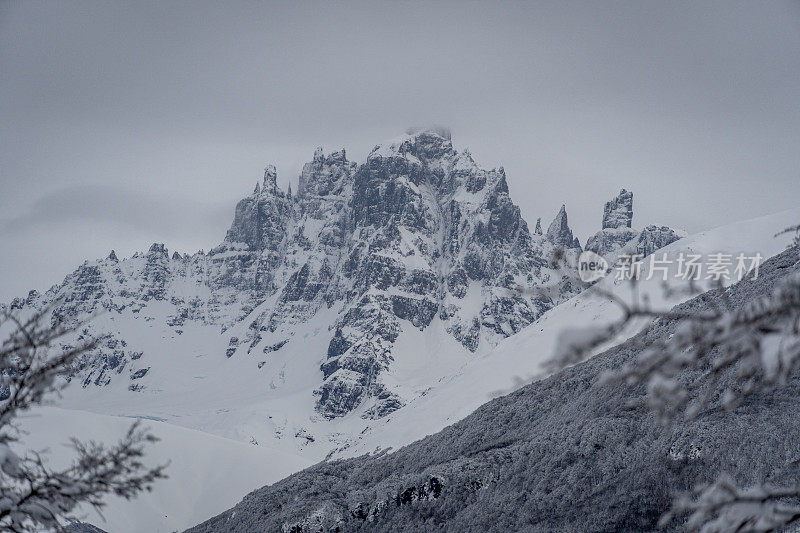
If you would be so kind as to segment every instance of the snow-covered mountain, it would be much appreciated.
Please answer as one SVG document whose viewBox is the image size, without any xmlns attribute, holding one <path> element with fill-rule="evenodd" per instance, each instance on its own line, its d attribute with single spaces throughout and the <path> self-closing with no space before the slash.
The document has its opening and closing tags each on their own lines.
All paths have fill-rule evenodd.
<svg viewBox="0 0 800 533">
<path fill-rule="evenodd" d="M 254 192 L 237 205 L 234 221 L 223 243 L 207 253 L 169 255 L 164 245 L 153 245 L 147 253 L 86 262 L 51 290 L 11 302 L 10 309 L 22 315 L 52 304 L 54 317 L 86 322 L 78 335 L 110 334 L 103 344 L 80 363 L 59 405 L 71 422 L 38 435 L 35 427 L 26 442 L 37 449 L 78 434 L 93 415 L 75 410 L 113 415 L 121 428 L 136 416 L 203 431 L 257 447 L 270 457 L 291 458 L 292 470 L 326 457 L 345 457 L 402 446 L 460 420 L 492 397 L 547 373 L 543 365 L 565 326 L 615 319 L 613 304 L 586 295 L 550 267 L 550 257 L 558 247 L 574 258 L 580 251 L 563 207 L 545 233 L 539 220 L 532 234 L 509 196 L 502 171 L 482 171 L 465 152 L 456 152 L 444 132 L 424 131 L 376 147 L 363 164 L 349 163 L 343 151 L 325 156 L 320 150 L 304 168 L 297 194 L 279 191 L 271 167 Z M 661 250 L 673 259 L 680 253 L 778 253 L 785 244 L 770 237 L 800 216 L 793 211 L 704 232 L 675 242 Z M 660 301 L 661 283 L 654 279 L 639 286 L 654 304 L 674 304 L 680 300 Z M 166 439 L 162 457 L 185 453 L 187 439 Z M 171 528 L 189 526 L 204 510 L 163 522 Z M 156 498 L 138 504 L 143 513 L 170 510 Z M 172 473 L 181 481 L 191 476 L 192 465 Z M 519 291 L 517 286 L 554 288 L 544 293 Z M 600 282 L 610 289 L 620 289 L 611 275 Z M 616 218 L 623 228 L 633 218 L 632 214 Z M 130 508 L 118 508 L 111 516 L 126 516 Z M 210 476 L 221 470 L 205 461 Z"/>
<path fill-rule="evenodd" d="M 492 398 L 518 390 L 521 386 L 548 377 L 552 371 L 547 365 L 563 336 L 576 326 L 606 326 L 621 318 L 623 312 L 616 303 L 590 292 L 583 292 L 549 311 L 521 332 L 502 341 L 489 353 L 478 356 L 435 383 L 428 392 L 388 418 L 374 422 L 367 431 L 349 443 L 348 448 L 337 451 L 336 457 L 353 457 L 387 447 L 398 448 L 416 441 L 464 418 Z M 669 264 L 667 277 L 676 281 L 670 284 L 672 289 L 684 288 L 678 273 L 681 254 L 696 254 L 706 257 L 716 253 L 735 255 L 741 253 L 750 256 L 760 254 L 765 259 L 785 250 L 792 238 L 786 235 L 775 237 L 776 233 L 800 220 L 800 209 L 793 209 L 700 232 L 681 239 L 659 250 Z M 615 272 L 598 281 L 598 288 L 614 294 L 625 301 L 646 300 L 656 309 L 668 309 L 687 300 L 690 295 L 681 290 L 665 291 L 661 275 L 649 276 L 650 265 L 645 260 L 635 293 L 630 290 L 629 281 L 618 280 Z M 633 322 L 610 342 L 599 348 L 597 352 L 621 343 L 638 333 L 649 324 L 649 320 L 641 319 Z"/>
<path fill-rule="evenodd" d="M 216 333 L 203 337 L 205 329 L 187 329 L 183 335 L 162 339 L 152 319 L 136 331 L 137 320 L 125 330 L 132 337 L 150 332 L 153 348 L 166 341 L 172 350 L 158 368 L 167 378 L 154 380 L 151 387 L 133 394 L 111 382 L 107 387 L 68 387 L 62 406 L 72 410 L 45 410 L 24 426 L 31 432 L 25 442 L 36 449 L 57 445 L 75 434 L 113 443 L 132 421 L 126 416 L 145 416 L 160 422 L 147 422 L 162 439 L 153 461 L 175 458 L 168 474 L 181 487 L 177 499 L 157 497 L 171 491 L 157 486 L 155 496 L 126 503 L 114 502 L 105 513 L 107 524 L 91 515 L 89 521 L 110 531 L 137 515 L 137 522 L 166 530 L 191 526 L 237 500 L 263 477 L 263 484 L 278 478 L 271 469 L 277 460 L 298 470 L 309 460 L 316 461 L 330 452 L 333 457 L 353 457 L 378 450 L 397 449 L 463 419 L 493 397 L 548 375 L 544 363 L 552 354 L 560 334 L 569 326 L 591 323 L 602 324 L 616 320 L 619 310 L 612 302 L 583 293 L 550 310 L 518 334 L 508 338 L 488 352 L 465 358 L 452 355 L 457 343 L 421 332 L 397 345 L 397 366 L 387 371 L 410 388 L 424 391 L 402 408 L 378 420 L 362 419 L 356 412 L 330 420 L 315 414 L 313 401 L 309 401 L 315 380 L 291 384 L 293 378 L 314 367 L 309 356 L 292 366 L 280 388 L 263 388 L 263 375 L 251 371 L 246 358 L 210 358 L 211 349 L 203 343 L 213 343 Z M 766 258 L 783 250 L 790 238 L 772 238 L 779 229 L 791 226 L 800 216 L 798 209 L 701 232 L 680 240 L 661 251 L 673 259 L 682 253 L 760 253 Z M 669 307 L 687 298 L 684 293 L 663 294 L 660 279 L 643 280 L 638 289 L 658 308 Z M 259 464 L 223 499 L 206 504 L 220 486 L 216 480 L 232 471 L 241 472 L 254 457 Z M 182 433 L 180 427 L 171 432 L 167 423 L 191 427 L 249 443 L 236 446 L 232 443 L 208 453 L 202 433 Z M 620 292 L 626 287 L 611 274 L 600 282 L 603 288 Z M 94 319 L 114 327 L 114 313 L 104 313 Z M 642 321 L 616 339 L 619 343 L 646 325 Z M 307 341 L 314 341 L 313 325 L 297 334 Z M 89 410 L 127 417 L 100 417 L 73 409 Z M 204 472 L 204 481 L 196 480 L 198 470 Z M 240 447 L 253 447 L 252 455 Z M 219 452 L 227 460 L 219 464 Z M 224 342 L 214 345 L 224 350 Z"/>
<path fill-rule="evenodd" d="M 81 333 L 109 335 L 105 343 L 82 360 L 73 377 L 84 388 L 125 388 L 132 403 L 138 395 L 157 393 L 165 359 L 182 357 L 187 349 L 215 361 L 231 360 L 262 378 L 262 389 L 286 383 L 285 363 L 305 353 L 313 359 L 315 412 L 328 419 L 357 411 L 365 418 L 381 418 L 402 406 L 414 395 L 387 372 L 397 357 L 397 346 L 420 332 L 435 331 L 452 340 L 464 355 L 486 352 L 500 340 L 518 331 L 577 290 L 547 265 L 557 245 L 575 246 L 563 206 L 546 235 L 532 234 L 509 195 L 504 169 L 483 170 L 466 151 L 455 150 L 446 131 L 425 129 L 376 147 L 361 165 L 348 160 L 344 150 L 325 155 L 320 148 L 303 168 L 296 195 L 277 189 L 275 167 L 267 167 L 262 183 L 236 206 L 234 221 L 223 242 L 208 253 L 170 255 L 164 244 L 153 244 L 147 253 L 120 260 L 113 251 L 105 260 L 87 262 L 43 295 L 34 292 L 9 304 L 13 311 L 23 312 L 54 304 L 53 317 L 77 322 L 97 315 Z M 544 284 L 559 286 L 554 296 L 522 296 L 517 287 L 532 288 Z M 184 371 L 190 375 L 193 365 L 186 363 Z"/>
<path fill-rule="evenodd" d="M 417 405 L 476 362 L 492 356 L 493 348 L 581 290 L 574 277 L 552 267 L 552 257 L 562 255 L 572 262 L 582 250 L 569 225 L 564 205 L 545 232 L 539 220 L 532 233 L 510 196 L 503 169 L 482 170 L 466 150 L 456 150 L 445 130 L 422 130 L 375 147 L 361 164 L 349 161 L 344 150 L 326 154 L 319 148 L 301 172 L 297 194 L 277 188 L 275 167 L 267 167 L 263 180 L 236 207 L 233 223 L 222 243 L 207 252 L 181 256 L 156 243 L 145 253 L 120 260 L 113 251 L 103 260 L 88 261 L 47 292 L 12 301 L 9 308 L 20 315 L 52 305 L 53 318 L 82 324 L 77 336 L 107 336 L 78 363 L 60 406 L 112 415 L 152 417 L 240 441 L 256 443 L 315 460 L 363 449 L 367 441 L 380 448 L 395 445 L 374 435 L 408 405 Z M 445 423 L 450 415 L 429 417 L 433 425 Z M 463 405 L 485 401 L 484 391 Z M 627 203 L 628 222 L 632 217 L 632 204 Z"/>
</svg>

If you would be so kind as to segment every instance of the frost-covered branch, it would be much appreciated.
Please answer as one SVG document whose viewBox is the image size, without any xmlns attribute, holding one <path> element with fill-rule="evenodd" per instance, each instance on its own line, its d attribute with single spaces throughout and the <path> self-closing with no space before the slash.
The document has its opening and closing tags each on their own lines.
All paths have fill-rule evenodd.
<svg viewBox="0 0 800 533">
<path fill-rule="evenodd" d="M 800 247 L 800 225 L 796 225 L 787 228 L 775 235 L 775 237 L 791 233 L 794 233 L 793 241 L 790 246 Z"/>
<path fill-rule="evenodd" d="M 726 474 L 721 474 L 716 481 L 710 484 L 704 484 L 677 499 L 671 511 L 663 516 L 660 522 L 662 526 L 669 522 L 677 514 L 689 514 L 686 526 L 688 530 L 706 533 L 721 533 L 745 531 L 750 532 L 762 532 L 779 531 L 800 520 L 800 506 L 786 502 L 800 498 L 800 487 L 776 487 L 764 484 L 755 485 L 747 488 L 740 487 Z"/>
<path fill-rule="evenodd" d="M 707 407 L 722 375 L 732 369 L 735 377 L 733 384 L 725 389 L 720 400 L 722 407 L 729 409 L 736 406 L 745 397 L 754 392 L 776 384 L 783 384 L 796 367 L 800 358 L 800 339 L 798 327 L 800 319 L 800 278 L 796 275 L 780 281 L 772 293 L 749 302 L 738 309 L 718 308 L 711 313 L 678 317 L 679 321 L 673 334 L 642 351 L 635 361 L 624 366 L 617 374 L 606 378 L 611 381 L 624 380 L 632 384 L 647 383 L 649 404 L 661 421 L 666 423 L 682 412 L 691 420 Z M 680 384 L 679 376 L 690 370 L 698 371 L 702 377 L 691 384 Z M 706 389 L 693 404 L 689 404 L 690 392 L 702 387 Z M 676 318 L 672 312 L 653 315 L 658 318 Z M 718 290 L 724 301 L 725 290 Z"/>
<path fill-rule="evenodd" d="M 97 343 L 96 339 L 87 340 L 56 355 L 52 355 L 50 348 L 53 342 L 74 330 L 57 324 L 51 326 L 46 319 L 50 310 L 49 306 L 34 314 L 24 322 L 8 312 L 3 313 L 0 326 L 11 326 L 12 331 L 0 346 L 0 390 L 5 400 L 0 405 L 0 430 L 11 423 L 17 414 L 43 402 L 46 397 L 66 385 L 66 381 L 59 382 L 58 378 L 68 374 L 73 361 L 82 354 L 94 348 Z M 0 442 L 4 439 L 0 433 Z"/>
<path fill-rule="evenodd" d="M 784 383 L 800 359 L 800 278 L 796 275 L 780 281 L 771 294 L 754 300 L 737 309 L 732 309 L 722 288 L 715 289 L 722 302 L 707 312 L 657 311 L 644 304 L 628 304 L 613 294 L 597 289 L 597 293 L 615 302 L 622 311 L 622 317 L 611 325 L 578 327 L 562 331 L 556 352 L 550 362 L 552 368 L 557 369 L 582 361 L 595 349 L 610 341 L 635 319 L 676 320 L 677 324 L 673 334 L 643 349 L 636 359 L 619 370 L 603 377 L 604 382 L 624 381 L 630 384 L 644 383 L 648 390 L 648 402 L 661 422 L 668 423 L 681 414 L 691 419 L 707 407 L 720 377 L 735 366 L 736 376 L 733 386 L 725 389 L 721 402 L 723 407 L 731 408 L 752 392 L 777 383 Z M 696 371 L 703 377 L 687 384 L 678 379 L 688 371 Z M 706 392 L 690 404 L 691 392 L 704 387 Z"/>
<path fill-rule="evenodd" d="M 39 453 L 31 451 L 21 455 L 14 449 L 19 440 L 19 431 L 15 423 L 21 413 L 46 402 L 49 396 L 56 394 L 67 382 L 60 379 L 68 375 L 75 360 L 96 345 L 96 340 L 83 341 L 76 346 L 63 348 L 60 353 L 53 355 L 50 348 L 58 339 L 74 331 L 74 327 L 66 327 L 48 320 L 50 308 L 45 308 L 24 321 L 5 311 L 0 318 L 0 328 L 12 330 L 0 346 L 0 530 L 17 532 L 59 528 L 64 522 L 74 519 L 73 514 L 82 503 L 99 510 L 104 505 L 103 497 L 111 494 L 130 499 L 143 490 L 148 490 L 153 482 L 164 477 L 164 465 L 148 469 L 142 462 L 145 445 L 158 440 L 136 422 L 116 445 L 108 446 L 93 442 L 85 443 L 72 439 L 76 456 L 71 466 L 62 470 L 51 470 Z"/>
<path fill-rule="evenodd" d="M 676 322 L 673 333 L 645 347 L 634 360 L 601 378 L 604 383 L 622 382 L 645 385 L 648 404 L 658 420 L 666 425 L 680 418 L 691 419 L 708 409 L 713 402 L 726 409 L 731 409 L 752 393 L 785 383 L 800 364 L 800 276 L 796 273 L 777 282 L 770 293 L 734 308 L 728 300 L 728 292 L 721 286 L 713 290 L 715 297 L 707 299 L 711 309 L 701 312 L 651 309 L 646 302 L 629 304 L 615 295 L 593 287 L 589 289 L 617 304 L 622 311 L 622 317 L 611 325 L 574 328 L 562 332 L 550 367 L 557 369 L 582 361 L 598 348 L 611 341 L 634 320 L 639 318 Z M 722 474 L 714 483 L 702 485 L 676 499 L 672 509 L 661 519 L 662 526 L 678 515 L 689 514 L 686 525 L 689 531 L 719 532 L 740 531 L 777 531 L 800 521 L 800 484 L 790 487 L 775 487 L 762 484 L 740 488 L 729 476 Z M 785 231 L 800 231 L 800 226 Z"/>
</svg>

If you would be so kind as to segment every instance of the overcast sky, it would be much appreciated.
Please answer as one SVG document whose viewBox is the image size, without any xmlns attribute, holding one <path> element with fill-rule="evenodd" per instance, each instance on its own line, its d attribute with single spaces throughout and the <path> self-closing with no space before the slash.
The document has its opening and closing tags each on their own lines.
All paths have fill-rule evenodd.
<svg viewBox="0 0 800 533">
<path fill-rule="evenodd" d="M 345 147 L 352 158 L 362 160 L 371 147 L 416 125 L 449 125 L 457 148 L 469 147 L 480 165 L 505 167 L 512 195 L 531 225 L 539 215 L 548 223 L 563 202 L 581 243 L 600 226 L 603 203 L 623 187 L 635 191 L 635 226 L 658 223 L 694 231 L 796 206 L 800 190 L 800 2 L 530 2 L 526 3 L 370 2 L 270 3 L 0 2 L 0 14 L 0 301 L 56 283 L 85 259 L 105 256 L 111 248 L 126 256 L 158 240 L 179 251 L 208 250 L 223 238 L 237 200 L 250 192 L 268 163 L 277 164 L 280 184 L 296 183 L 298 172 L 319 144 L 329 151 Z"/>
</svg>

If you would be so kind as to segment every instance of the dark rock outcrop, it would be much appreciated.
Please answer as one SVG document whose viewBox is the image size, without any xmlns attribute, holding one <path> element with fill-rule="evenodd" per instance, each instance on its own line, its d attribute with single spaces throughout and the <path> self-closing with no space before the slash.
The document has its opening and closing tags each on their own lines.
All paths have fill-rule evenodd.
<svg viewBox="0 0 800 533">
<path fill-rule="evenodd" d="M 625 227 L 613 228 L 600 231 L 588 239 L 584 248 L 608 259 L 615 256 L 619 252 L 630 242 L 635 241 L 641 232 Z"/>
<path fill-rule="evenodd" d="M 605 204 L 602 225 L 602 229 L 613 228 L 631 227 L 633 216 L 633 193 L 622 189 L 617 197 Z"/>
<path fill-rule="evenodd" d="M 580 248 L 578 240 L 573 235 L 572 231 L 569 227 L 565 205 L 562 205 L 555 218 L 548 228 L 546 235 L 548 241 L 557 246 L 562 246 L 568 248 Z"/>
<path fill-rule="evenodd" d="M 586 243 L 585 249 L 601 255 L 613 265 L 621 255 L 639 255 L 643 257 L 650 255 L 656 250 L 677 240 L 682 237 L 677 231 L 667 227 L 651 225 L 640 231 L 631 229 L 633 214 L 633 193 L 622 189 L 618 196 L 605 204 L 602 222 L 603 229 L 588 239 Z"/>
<path fill-rule="evenodd" d="M 675 230 L 666 226 L 649 225 L 640 233 L 636 242 L 636 253 L 644 257 L 649 255 L 657 250 L 666 246 L 682 238 Z"/>
</svg>

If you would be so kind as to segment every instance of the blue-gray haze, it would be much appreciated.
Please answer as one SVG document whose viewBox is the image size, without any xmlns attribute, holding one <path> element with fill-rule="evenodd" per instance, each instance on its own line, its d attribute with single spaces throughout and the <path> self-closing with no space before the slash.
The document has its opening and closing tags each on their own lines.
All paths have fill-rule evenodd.
<svg viewBox="0 0 800 533">
<path fill-rule="evenodd" d="M 54 284 L 84 259 L 102 257 L 113 247 L 121 257 L 161 240 L 171 248 L 190 252 L 211 246 L 223 236 L 237 200 L 250 191 L 267 163 L 276 163 L 283 186 L 293 180 L 318 144 L 331 151 L 343 147 L 358 162 L 375 143 L 397 135 L 410 126 L 437 123 L 452 127 L 454 144 L 469 147 L 482 166 L 505 166 L 511 190 L 531 225 L 540 215 L 548 222 L 566 201 L 572 226 L 582 241 L 599 228 L 603 202 L 623 186 L 636 192 L 637 222 L 660 223 L 692 231 L 790 207 L 800 195 L 800 8 L 797 2 L 420 2 L 126 3 L 1 1 L 0 12 L 0 301 Z"/>
</svg>

